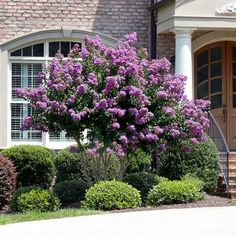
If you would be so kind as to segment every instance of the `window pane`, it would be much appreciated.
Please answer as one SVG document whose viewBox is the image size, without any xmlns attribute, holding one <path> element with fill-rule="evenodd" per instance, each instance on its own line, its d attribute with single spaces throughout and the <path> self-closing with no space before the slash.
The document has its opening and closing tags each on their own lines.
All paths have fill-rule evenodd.
<svg viewBox="0 0 236 236">
<path fill-rule="evenodd" d="M 21 49 L 19 49 L 15 51 L 10 54 L 12 56 L 21 56 Z"/>
<path fill-rule="evenodd" d="M 33 45 L 33 56 L 38 57 L 43 57 L 44 55 L 44 44 L 43 43 L 41 44 Z"/>
<path fill-rule="evenodd" d="M 222 48 L 220 47 L 214 47 L 216 48 L 212 48 L 211 51 L 211 63 L 212 61 L 221 60 L 222 56 Z"/>
<path fill-rule="evenodd" d="M 206 64 L 208 64 L 208 51 L 205 51 L 203 52 L 197 56 L 197 67 L 200 67 Z"/>
<path fill-rule="evenodd" d="M 55 55 L 59 50 L 59 42 L 50 42 L 49 45 L 49 55 L 50 57 L 54 57 Z"/>
<path fill-rule="evenodd" d="M 23 48 L 23 56 L 32 56 L 32 46 L 27 47 Z"/>
<path fill-rule="evenodd" d="M 31 87 L 35 88 L 39 86 L 41 83 L 41 81 L 38 76 L 40 74 L 38 73 L 42 71 L 42 65 L 38 63 L 13 63 L 12 66 L 12 96 L 13 98 L 17 98 L 15 92 L 17 88 L 24 88 Z"/>
<path fill-rule="evenodd" d="M 73 137 L 68 134 L 64 131 L 60 132 L 59 134 L 51 133 L 49 135 L 51 141 L 74 141 Z"/>
<path fill-rule="evenodd" d="M 217 63 L 211 64 L 211 77 L 215 77 L 223 75 L 222 74 L 222 63 L 220 62 L 221 63 Z"/>
<path fill-rule="evenodd" d="M 222 95 L 221 94 L 219 95 L 215 95 L 211 97 L 211 109 L 221 108 L 222 106 Z"/>
<path fill-rule="evenodd" d="M 30 115 L 30 117 L 33 113 L 32 108 L 27 104 L 19 104 L 21 103 L 13 104 L 15 103 L 11 104 L 11 132 L 12 140 L 17 140 L 17 141 L 21 140 L 30 141 L 41 141 L 42 137 L 42 132 L 40 131 L 35 130 L 31 129 L 26 131 L 21 131 L 20 129 L 22 125 L 23 119 L 24 117 Z"/>
<path fill-rule="evenodd" d="M 70 43 L 68 42 L 61 42 L 61 52 L 66 58 L 69 53 L 70 49 Z"/>
<path fill-rule="evenodd" d="M 222 90 L 222 79 L 215 79 L 211 81 L 211 93 L 221 92 Z"/>
<path fill-rule="evenodd" d="M 208 94 L 209 89 L 208 82 L 207 82 L 203 84 L 197 88 L 197 98 L 200 99 L 208 96 L 209 92 Z"/>
<path fill-rule="evenodd" d="M 206 80 L 208 80 L 208 66 L 205 66 L 205 67 L 198 71 L 197 74 L 197 82 L 198 84 Z"/>
</svg>

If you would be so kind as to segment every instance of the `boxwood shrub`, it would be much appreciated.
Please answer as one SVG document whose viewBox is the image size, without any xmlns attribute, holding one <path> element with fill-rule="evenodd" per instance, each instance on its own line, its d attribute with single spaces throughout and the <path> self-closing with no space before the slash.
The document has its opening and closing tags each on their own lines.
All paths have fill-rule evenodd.
<svg viewBox="0 0 236 236">
<path fill-rule="evenodd" d="M 19 211 L 25 212 L 28 211 L 38 211 L 42 212 L 53 211 L 58 210 L 60 206 L 60 202 L 58 198 L 51 190 L 34 189 L 29 192 L 20 194 L 17 199 L 17 203 Z"/>
<path fill-rule="evenodd" d="M 141 199 L 139 191 L 126 183 L 121 182 L 113 180 L 114 181 L 102 181 L 96 184 L 89 189 L 88 190 L 85 196 L 85 200 L 81 202 L 83 207 L 98 210 L 111 210 L 116 209 L 135 208 L 141 205 Z"/>
<path fill-rule="evenodd" d="M 58 152 L 55 158 L 55 164 L 57 172 L 56 174 L 57 178 L 56 177 L 56 182 L 60 182 L 70 180 L 76 180 L 81 179 L 82 175 L 80 163 L 78 155 L 71 152 L 69 147 L 65 149 Z"/>
<path fill-rule="evenodd" d="M 208 193 L 214 193 L 217 189 L 219 172 L 218 157 L 218 152 L 214 144 L 210 138 L 207 142 L 202 142 L 192 147 L 191 153 L 185 153 L 177 149 L 169 149 L 165 152 L 161 154 L 160 161 L 160 175 L 168 178 L 172 180 L 178 180 L 187 174 L 191 174 L 194 175 L 203 181 L 203 186 L 204 190 Z"/>
<path fill-rule="evenodd" d="M 9 206 L 12 211 L 19 211 L 18 206 L 18 197 L 23 193 L 27 193 L 34 189 L 41 189 L 40 187 L 34 186 L 29 186 L 25 187 L 21 187 L 16 190 L 13 195 L 9 203 Z"/>
<path fill-rule="evenodd" d="M 33 145 L 19 145 L 3 150 L 2 154 L 9 157 L 13 161 L 15 166 L 18 173 L 17 180 L 17 187 L 28 186 L 34 185 L 44 187 L 42 188 L 47 188 L 50 186 L 54 176 L 55 175 L 54 156 L 53 152 L 47 148 L 41 146 Z"/>
<path fill-rule="evenodd" d="M 54 187 L 54 192 L 58 197 L 62 205 L 67 205 L 72 203 L 79 202 L 84 199 L 86 191 L 86 190 L 88 187 L 87 183 L 85 181 L 81 180 L 67 180 L 69 181 L 64 181 L 56 184 Z"/>
<path fill-rule="evenodd" d="M 140 173 L 135 173 L 127 174 L 123 179 L 123 181 L 129 184 L 135 188 L 140 191 L 142 202 L 146 202 L 146 200 L 149 190 L 154 187 L 153 186 L 157 185 L 161 182 L 166 180 L 167 181 L 169 179 L 162 177 L 158 176 L 157 174 L 144 172 L 138 172 Z"/>
<path fill-rule="evenodd" d="M 7 157 L 0 155 L 0 210 L 4 208 L 3 207 L 7 205 L 12 196 L 13 192 L 15 191 L 16 183 L 16 170 L 11 160 L 10 161 Z"/>
<path fill-rule="evenodd" d="M 152 206 L 156 206 L 166 204 L 173 204 L 184 203 L 195 202 L 202 199 L 204 195 L 203 194 L 201 190 L 202 190 L 202 183 L 199 179 L 193 178 L 186 178 L 182 180 L 166 181 L 164 181 L 157 185 L 153 187 L 150 191 L 148 195 L 147 200 L 148 205 Z"/>
</svg>

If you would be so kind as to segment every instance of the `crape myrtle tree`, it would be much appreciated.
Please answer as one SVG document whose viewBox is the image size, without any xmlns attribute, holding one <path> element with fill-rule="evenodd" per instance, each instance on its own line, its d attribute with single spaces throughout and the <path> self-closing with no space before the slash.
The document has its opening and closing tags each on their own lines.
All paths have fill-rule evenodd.
<svg viewBox="0 0 236 236">
<path fill-rule="evenodd" d="M 138 147 L 153 153 L 159 153 L 174 145 L 187 152 L 192 145 L 207 139 L 204 131 L 208 126 L 209 122 L 204 111 L 210 102 L 201 100 L 190 101 L 185 97 L 184 92 L 186 77 L 179 75 L 171 75 L 170 70 L 170 62 L 165 58 L 158 60 L 146 60 L 147 54 L 144 49 L 138 50 L 133 46 L 137 40 L 136 33 L 128 35 L 114 47 L 109 47 L 103 44 L 98 36 L 93 39 L 88 37 L 84 37 L 84 46 L 81 50 L 77 44 L 66 58 L 58 54 L 44 71 L 39 76 L 42 81 L 42 85 L 35 89 L 30 88 L 17 90 L 17 95 L 25 99 L 36 112 L 33 116 L 24 118 L 23 129 L 33 128 L 39 130 L 57 133 L 63 130 L 75 138 L 79 149 L 85 148 L 81 142 L 84 130 L 88 130 L 87 138 L 92 144 L 95 139 L 95 147 L 89 150 L 90 155 L 96 155 L 101 146 L 106 152 L 115 154 L 121 158 L 125 158 Z"/>
</svg>

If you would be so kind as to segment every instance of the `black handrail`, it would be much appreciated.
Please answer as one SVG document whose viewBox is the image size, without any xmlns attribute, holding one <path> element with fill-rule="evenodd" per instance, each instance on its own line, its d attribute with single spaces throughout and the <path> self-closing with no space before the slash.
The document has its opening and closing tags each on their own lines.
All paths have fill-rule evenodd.
<svg viewBox="0 0 236 236">
<path fill-rule="evenodd" d="M 212 139 L 216 146 L 219 152 L 219 165 L 221 170 L 223 174 L 224 180 L 225 183 L 227 188 L 227 192 L 229 193 L 229 153 L 230 153 L 229 149 L 228 144 L 222 131 L 216 120 L 210 111 L 208 111 L 210 123 L 209 132 L 209 137 Z"/>
</svg>

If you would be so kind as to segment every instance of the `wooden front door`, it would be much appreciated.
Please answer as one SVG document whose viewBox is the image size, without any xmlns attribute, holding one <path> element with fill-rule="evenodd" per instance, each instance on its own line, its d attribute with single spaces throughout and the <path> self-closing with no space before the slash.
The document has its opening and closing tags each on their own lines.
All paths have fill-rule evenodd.
<svg viewBox="0 0 236 236">
<path fill-rule="evenodd" d="M 221 128 L 224 135 L 228 143 L 230 150 L 236 150 L 236 42 L 219 42 L 207 46 L 199 50 L 195 54 L 195 98 L 202 99 L 209 99 L 211 102 L 211 111 L 218 123 Z"/>
</svg>

